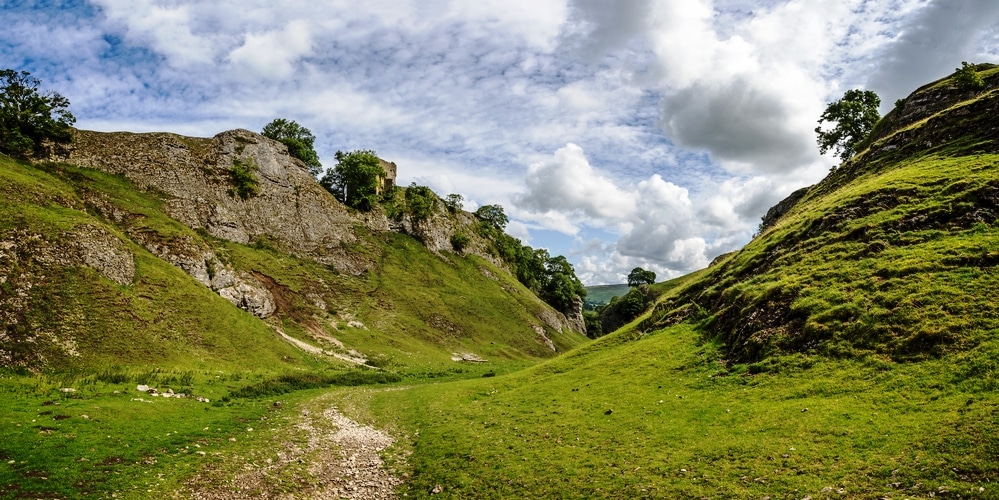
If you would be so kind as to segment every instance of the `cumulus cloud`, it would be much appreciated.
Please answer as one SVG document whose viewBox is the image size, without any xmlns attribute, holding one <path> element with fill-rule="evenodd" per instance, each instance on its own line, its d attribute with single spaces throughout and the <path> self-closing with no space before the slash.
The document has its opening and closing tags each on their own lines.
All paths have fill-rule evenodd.
<svg viewBox="0 0 999 500">
<path fill-rule="evenodd" d="M 535 212 L 546 213 L 557 211 L 568 214 L 579 213 L 593 219 L 611 219 L 628 217 L 635 209 L 634 199 L 627 193 L 617 188 L 614 183 L 591 167 L 582 149 L 577 145 L 570 143 L 556 151 L 550 160 L 534 163 L 529 167 L 526 178 L 527 192 L 518 199 L 518 205 L 522 208 Z"/>
<path fill-rule="evenodd" d="M 283 29 L 264 32 L 247 34 L 244 43 L 228 55 L 231 63 L 249 70 L 252 76 L 277 79 L 285 79 L 291 76 L 295 70 L 294 62 L 311 52 L 310 26 L 305 21 L 294 21 L 287 24 Z"/>
<path fill-rule="evenodd" d="M 896 99 L 906 96 L 920 85 L 950 74 L 962 61 L 981 62 L 980 57 L 988 55 L 995 56 L 995 39 L 983 45 L 990 33 L 994 36 L 996 25 L 999 21 L 999 3 L 992 0 L 968 0 L 957 2 L 942 0 L 928 1 L 926 7 L 913 13 L 900 28 L 901 33 L 894 41 L 882 48 L 881 63 L 871 78 L 871 87 L 881 95 L 885 108 L 889 109 Z"/>
<path fill-rule="evenodd" d="M 207 137 L 236 126 L 258 130 L 276 116 L 293 119 L 312 129 L 321 158 L 330 165 L 336 150 L 372 149 L 399 165 L 400 183 L 416 182 L 465 196 L 467 208 L 499 202 L 513 219 L 510 230 L 525 240 L 541 227 L 568 235 L 557 249 L 550 230 L 533 238 L 571 257 L 586 282 L 619 282 L 632 267 L 642 266 L 666 277 L 691 270 L 746 242 L 765 210 L 786 194 L 821 177 L 835 159 L 818 157 L 812 130 L 825 104 L 850 88 L 872 86 L 889 103 L 921 84 L 950 72 L 963 60 L 982 62 L 999 57 L 999 9 L 993 1 L 895 0 L 483 0 L 469 3 L 446 0 L 287 0 L 279 6 L 265 0 L 149 0 L 92 0 L 88 2 L 0 2 L 0 66 L 26 69 L 71 99 L 79 127 L 104 130 L 169 131 Z"/>
</svg>

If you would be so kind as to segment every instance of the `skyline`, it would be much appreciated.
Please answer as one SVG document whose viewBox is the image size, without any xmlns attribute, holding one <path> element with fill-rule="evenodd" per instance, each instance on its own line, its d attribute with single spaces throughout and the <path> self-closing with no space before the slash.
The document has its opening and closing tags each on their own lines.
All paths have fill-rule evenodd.
<svg viewBox="0 0 999 500">
<path fill-rule="evenodd" d="M 10 27 L 0 34 L 0 67 L 30 71 L 48 89 L 68 97 L 79 128 L 107 131 L 163 131 L 206 137 L 237 127 L 257 131 L 274 118 L 292 119 L 313 131 L 323 167 L 333 167 L 336 150 L 371 149 L 399 166 L 399 185 L 424 184 L 439 194 L 462 193 L 468 209 L 498 202 L 512 219 L 507 232 L 533 246 L 566 256 L 586 285 L 621 283 L 634 266 L 655 271 L 661 280 L 703 268 L 717 255 L 739 248 L 749 240 L 767 209 L 796 189 L 819 181 L 838 160 L 818 154 L 813 130 L 825 105 L 853 87 L 873 90 L 881 96 L 883 114 L 917 87 L 952 73 L 963 62 L 999 62 L 999 5 L 987 0 L 752 1 L 486 1 L 471 3 L 447 1 L 293 2 L 215 2 L 94 0 L 86 1 L 0 1 L 0 10 Z"/>
</svg>

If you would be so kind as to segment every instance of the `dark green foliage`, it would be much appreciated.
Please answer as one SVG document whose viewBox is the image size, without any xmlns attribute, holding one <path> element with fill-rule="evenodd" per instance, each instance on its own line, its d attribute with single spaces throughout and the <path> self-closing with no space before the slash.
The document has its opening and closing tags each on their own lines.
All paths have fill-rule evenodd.
<svg viewBox="0 0 999 500">
<path fill-rule="evenodd" d="M 427 218 L 434 212 L 437 202 L 437 197 L 429 187 L 416 185 L 414 182 L 405 190 L 405 196 L 407 211 L 417 220 L 423 220 Z"/>
<path fill-rule="evenodd" d="M 647 271 L 640 267 L 635 267 L 629 274 L 627 278 L 628 286 L 633 287 L 639 286 L 641 284 L 646 284 L 650 285 L 655 283 L 656 277 L 656 273 L 652 271 Z"/>
<path fill-rule="evenodd" d="M 445 205 L 450 213 L 454 214 L 463 209 L 463 196 L 459 194 L 448 194 L 444 201 Z"/>
<path fill-rule="evenodd" d="M 69 100 L 57 93 L 39 94 L 40 81 L 25 71 L 18 72 L 11 69 L 0 70 L 0 151 L 16 157 L 25 157 L 40 146 L 43 141 L 67 142 L 71 140 L 70 129 L 76 118 L 68 111 Z"/>
<path fill-rule="evenodd" d="M 977 71 L 976 65 L 966 62 L 962 62 L 962 67 L 957 69 L 953 78 L 958 87 L 964 89 L 982 89 L 985 85 L 983 78 Z"/>
<path fill-rule="evenodd" d="M 621 297 L 614 297 L 609 304 L 600 311 L 600 319 L 603 331 L 612 332 L 632 321 L 651 307 L 655 303 L 656 293 L 648 285 L 640 284 Z"/>
<path fill-rule="evenodd" d="M 847 91 L 841 99 L 829 104 L 818 121 L 820 125 L 814 130 L 817 135 L 817 140 L 821 155 L 832 150 L 844 161 L 852 157 L 857 152 L 856 148 L 870 133 L 880 118 L 878 111 L 880 104 L 880 98 L 872 91 L 853 89 Z M 831 130 L 823 130 L 822 126 L 823 122 L 831 122 L 836 124 Z"/>
<path fill-rule="evenodd" d="M 293 121 L 282 118 L 278 118 L 267 124 L 262 131 L 262 135 L 281 142 L 286 145 L 290 155 L 304 162 L 313 176 L 319 175 L 323 170 L 317 153 L 314 148 L 315 137 L 310 130 Z"/>
<path fill-rule="evenodd" d="M 564 312 L 569 312 L 574 308 L 573 303 L 577 297 L 581 299 L 586 296 L 586 289 L 575 274 L 572 266 L 564 256 L 551 257 L 546 249 L 536 249 L 522 244 L 520 240 L 502 232 L 502 228 L 506 225 L 507 219 L 500 205 L 485 205 L 474 214 L 482 220 L 478 230 L 479 234 L 493 242 L 496 255 L 510 266 L 512 272 L 522 284 L 537 294 L 540 298 L 553 307 Z"/>
<path fill-rule="evenodd" d="M 586 328 L 586 334 L 589 338 L 594 339 L 602 336 L 606 333 L 603 331 L 599 312 L 591 310 L 586 310 L 583 315 Z"/>
<path fill-rule="evenodd" d="M 457 252 L 463 252 L 470 240 L 468 236 L 463 233 L 458 232 L 451 236 L 450 241 L 453 249 Z"/>
<path fill-rule="evenodd" d="M 348 206 L 364 211 L 370 211 L 377 203 L 377 187 L 379 179 L 385 174 L 374 151 L 368 150 L 359 150 L 346 153 L 338 150 L 335 155 L 337 165 L 327 170 L 320 183 L 340 201 Z"/>
<path fill-rule="evenodd" d="M 569 311 L 573 308 L 573 302 L 578 298 L 585 297 L 586 291 L 580 280 L 576 277 L 573 267 L 564 256 L 551 257 L 544 262 L 545 272 L 541 276 L 541 288 L 540 295 L 543 300 L 557 309 L 564 312 Z"/>
<path fill-rule="evenodd" d="M 233 159 L 233 164 L 229 171 L 229 176 L 232 187 L 230 194 L 236 195 L 245 200 L 259 193 L 259 182 L 256 175 L 257 166 L 255 162 L 251 157 L 245 160 Z"/>
<path fill-rule="evenodd" d="M 479 208 L 473 213 L 477 218 L 492 227 L 500 231 L 504 230 L 509 221 L 501 205 L 485 205 Z"/>
</svg>

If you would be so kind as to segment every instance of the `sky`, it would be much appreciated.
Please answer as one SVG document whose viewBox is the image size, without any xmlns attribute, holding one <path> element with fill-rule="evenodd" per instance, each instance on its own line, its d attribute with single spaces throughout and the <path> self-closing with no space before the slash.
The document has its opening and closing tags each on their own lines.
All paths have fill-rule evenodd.
<svg viewBox="0 0 999 500">
<path fill-rule="evenodd" d="M 531 246 L 566 256 L 585 285 L 621 283 L 635 266 L 654 271 L 661 281 L 705 267 L 718 255 L 743 247 L 752 237 L 767 209 L 796 189 L 819 181 L 838 160 L 818 154 L 814 129 L 825 106 L 853 87 L 878 92 L 884 112 L 919 86 L 952 73 L 963 62 L 999 62 L 999 3 L 994 0 L 405 0 L 212 0 L 0 0 L 0 67 L 30 71 L 44 87 L 68 98 L 79 128 L 104 131 L 165 131 L 207 138 L 236 127 L 257 131 L 274 118 L 292 119 L 313 131 L 322 164 L 332 168 L 336 150 L 371 149 L 399 166 L 399 185 L 426 184 L 441 196 L 461 194 L 469 211 L 486 204 L 501 204 L 511 220 L 506 231 Z"/>
</svg>

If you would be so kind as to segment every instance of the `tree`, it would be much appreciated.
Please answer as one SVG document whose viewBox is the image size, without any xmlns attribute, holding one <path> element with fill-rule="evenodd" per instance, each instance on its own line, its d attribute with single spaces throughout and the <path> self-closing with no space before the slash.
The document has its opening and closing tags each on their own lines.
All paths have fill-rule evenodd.
<svg viewBox="0 0 999 500">
<path fill-rule="evenodd" d="M 43 94 L 39 92 L 40 81 L 25 71 L 18 72 L 11 69 L 0 70 L 0 151 L 14 156 L 25 157 L 40 146 L 43 141 L 67 142 L 71 141 L 71 127 L 75 122 L 75 118 L 68 110 L 69 100 L 57 93 L 51 92 Z"/>
<path fill-rule="evenodd" d="M 460 194 L 448 194 L 444 201 L 445 205 L 450 213 L 454 214 L 463 209 L 463 196 Z"/>
<path fill-rule="evenodd" d="M 982 77 L 977 71 L 976 65 L 966 62 L 962 62 L 962 67 L 956 69 L 956 73 L 954 79 L 959 88 L 966 89 L 979 89 L 984 88 L 985 83 Z"/>
<path fill-rule="evenodd" d="M 347 153 L 338 150 L 335 155 L 337 162 L 336 166 L 328 170 L 319 183 L 340 201 L 349 206 L 364 211 L 370 210 L 377 204 L 377 184 L 380 178 L 385 174 L 374 151 L 368 150 L 358 150 Z"/>
<path fill-rule="evenodd" d="M 656 279 L 656 272 L 648 271 L 640 267 L 636 267 L 628 274 L 627 283 L 629 287 L 636 287 L 642 284 L 654 284 Z"/>
<path fill-rule="evenodd" d="M 294 121 L 278 118 L 267 124 L 262 131 L 262 135 L 281 142 L 287 146 L 289 154 L 305 163 L 310 173 L 314 176 L 319 175 L 322 171 L 322 166 L 314 147 L 315 136 L 306 128 Z"/>
<path fill-rule="evenodd" d="M 500 231 L 504 230 L 509 221 L 501 205 L 485 205 L 478 208 L 474 214 L 478 219 L 484 222 L 488 225 Z"/>
<path fill-rule="evenodd" d="M 818 121 L 820 125 L 815 128 L 817 139 L 821 155 L 832 149 L 842 160 L 847 160 L 855 154 L 857 145 L 863 141 L 870 133 L 880 118 L 878 111 L 880 104 L 880 98 L 872 91 L 853 89 L 847 91 L 841 99 L 829 104 Z M 834 122 L 835 126 L 829 130 L 823 130 L 822 122 Z"/>
<path fill-rule="evenodd" d="M 585 288 L 574 272 L 573 267 L 564 256 L 549 257 L 545 263 L 545 272 L 541 286 L 541 296 L 543 300 L 557 309 L 564 312 L 570 311 L 576 297 L 582 298 L 586 296 Z"/>
</svg>

